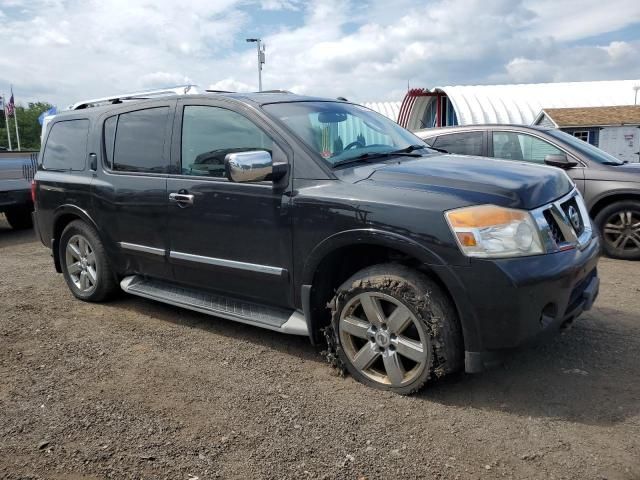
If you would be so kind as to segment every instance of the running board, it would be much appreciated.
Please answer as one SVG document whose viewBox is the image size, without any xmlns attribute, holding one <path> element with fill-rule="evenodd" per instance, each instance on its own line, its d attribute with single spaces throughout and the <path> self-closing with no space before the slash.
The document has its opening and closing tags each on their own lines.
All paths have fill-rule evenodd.
<svg viewBox="0 0 640 480">
<path fill-rule="evenodd" d="M 122 289 L 127 293 L 207 314 L 267 329 L 289 334 L 308 336 L 307 325 L 303 314 L 298 311 L 293 311 L 242 300 L 231 298 L 173 284 L 168 282 L 146 278 L 138 275 L 125 277 L 120 284 Z"/>
</svg>

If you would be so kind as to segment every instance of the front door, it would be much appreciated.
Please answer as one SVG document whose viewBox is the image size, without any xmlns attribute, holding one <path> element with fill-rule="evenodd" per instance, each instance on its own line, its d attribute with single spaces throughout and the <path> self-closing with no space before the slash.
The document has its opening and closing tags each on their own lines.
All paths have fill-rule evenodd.
<svg viewBox="0 0 640 480">
<path fill-rule="evenodd" d="M 523 133 L 510 131 L 492 131 L 492 141 L 490 147 L 491 156 L 495 158 L 525 161 L 545 165 L 544 160 L 547 155 L 558 154 L 564 154 L 571 159 L 571 155 L 547 141 L 535 136 Z M 578 161 L 579 166 L 565 170 L 572 179 L 580 191 L 584 194 L 585 183 L 584 180 L 584 169 Z"/>
<path fill-rule="evenodd" d="M 227 153 L 257 150 L 266 150 L 281 161 L 288 161 L 288 146 L 256 116 L 249 112 L 239 112 L 224 102 L 212 103 L 204 101 L 184 100 L 178 104 L 172 147 L 172 161 L 175 171 L 167 180 L 167 192 L 171 198 L 168 216 L 170 243 L 169 257 L 174 270 L 175 279 L 181 283 L 230 295 L 243 297 L 281 306 L 290 306 L 292 302 L 290 277 L 291 271 L 291 214 L 289 197 L 286 190 L 274 190 L 272 182 L 234 183 L 226 180 L 224 159 Z"/>
</svg>

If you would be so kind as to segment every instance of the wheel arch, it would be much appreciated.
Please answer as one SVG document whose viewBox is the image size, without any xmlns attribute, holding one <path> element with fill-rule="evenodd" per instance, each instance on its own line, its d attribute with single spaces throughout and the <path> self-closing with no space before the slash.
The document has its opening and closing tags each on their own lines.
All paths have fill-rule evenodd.
<svg viewBox="0 0 640 480">
<path fill-rule="evenodd" d="M 59 243 L 62 233 L 68 224 L 76 220 L 81 220 L 93 227 L 97 232 L 99 231 L 97 225 L 86 211 L 75 205 L 66 204 L 58 207 L 54 213 L 53 228 L 51 242 L 51 247 L 55 268 L 58 273 L 62 273 L 61 260 L 59 254 Z"/>
<path fill-rule="evenodd" d="M 448 269 L 443 259 L 434 252 L 410 239 L 394 233 L 371 229 L 360 229 L 342 232 L 328 238 L 316 246 L 307 258 L 303 272 L 301 292 L 302 302 L 311 341 L 315 344 L 320 343 L 323 338 L 322 329 L 330 323 L 330 315 L 326 306 L 339 286 L 352 275 L 363 268 L 380 263 L 395 262 L 412 267 L 424 274 L 437 283 L 452 302 L 458 313 L 458 320 L 462 324 L 461 312 L 449 286 L 449 281 L 442 278 L 441 272 Z"/>
<path fill-rule="evenodd" d="M 589 211 L 591 218 L 595 219 L 595 218 L 603 209 L 612 204 L 618 202 L 631 200 L 640 201 L 640 190 L 623 189 L 625 190 L 617 190 L 605 192 L 592 201 Z"/>
</svg>

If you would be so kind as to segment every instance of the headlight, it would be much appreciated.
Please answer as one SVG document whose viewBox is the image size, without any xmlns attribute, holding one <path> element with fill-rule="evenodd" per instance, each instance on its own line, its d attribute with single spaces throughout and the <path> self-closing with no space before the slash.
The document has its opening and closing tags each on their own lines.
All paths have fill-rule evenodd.
<svg viewBox="0 0 640 480">
<path fill-rule="evenodd" d="M 445 216 L 463 253 L 471 257 L 509 257 L 535 255 L 544 253 L 538 229 L 530 213 L 522 210 L 510 209 L 492 205 L 482 205 L 478 206 L 467 207 L 446 212 Z"/>
</svg>

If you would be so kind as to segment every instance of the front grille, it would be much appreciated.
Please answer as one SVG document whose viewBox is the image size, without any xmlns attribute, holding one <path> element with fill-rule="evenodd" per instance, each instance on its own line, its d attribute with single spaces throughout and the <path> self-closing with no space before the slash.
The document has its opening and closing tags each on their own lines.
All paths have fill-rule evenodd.
<svg viewBox="0 0 640 480">
<path fill-rule="evenodd" d="M 593 230 L 581 196 L 577 190 L 573 191 L 561 198 L 549 204 L 544 205 L 531 212 L 542 234 L 541 238 L 548 253 L 567 250 L 576 247 L 581 248 L 591 241 Z"/>
<path fill-rule="evenodd" d="M 584 232 L 585 227 L 585 223 L 576 200 L 576 197 L 574 197 L 569 200 L 561 204 L 561 208 L 567 217 L 571 226 L 575 232 L 578 237 Z"/>
<path fill-rule="evenodd" d="M 550 210 L 548 209 L 543 212 L 544 217 L 547 222 L 549 227 L 549 231 L 554 241 L 558 245 L 566 240 L 559 227 Z"/>
</svg>

